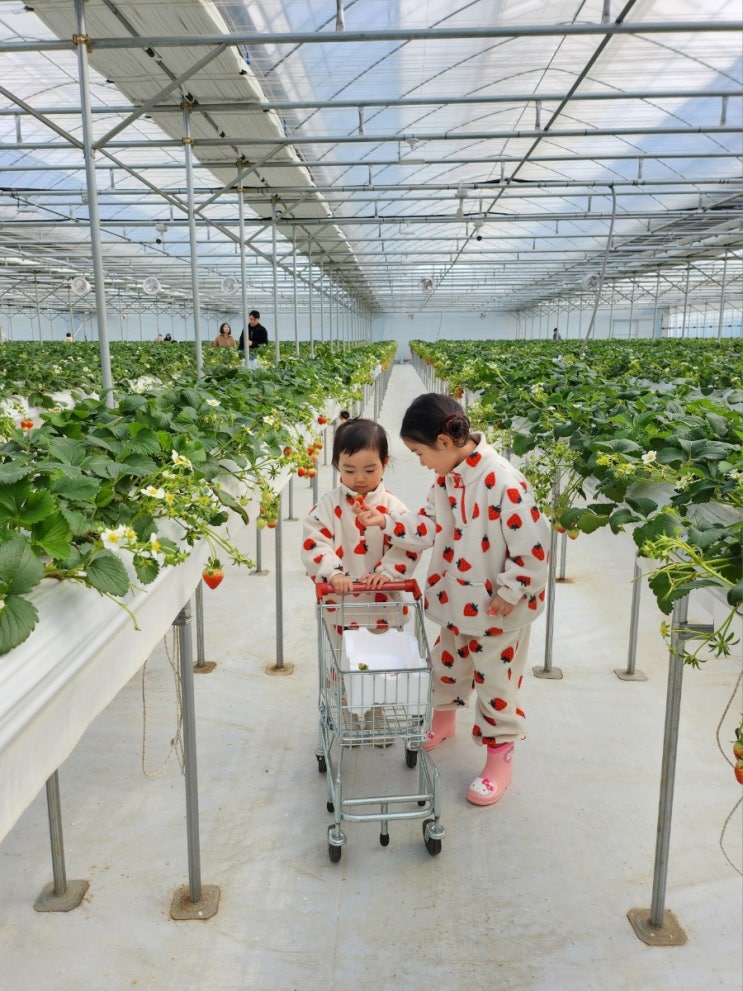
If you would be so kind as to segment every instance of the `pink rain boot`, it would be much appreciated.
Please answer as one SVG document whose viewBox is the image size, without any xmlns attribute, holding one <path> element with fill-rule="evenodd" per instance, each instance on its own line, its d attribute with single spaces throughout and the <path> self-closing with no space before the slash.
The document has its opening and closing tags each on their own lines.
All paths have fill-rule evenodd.
<svg viewBox="0 0 743 991">
<path fill-rule="evenodd" d="M 437 747 L 443 741 L 454 736 L 456 728 L 456 710 L 439 710 L 435 709 L 433 713 L 431 731 L 427 738 L 423 743 L 423 750 L 430 751 Z"/>
<path fill-rule="evenodd" d="M 487 757 L 485 765 L 481 773 L 471 784 L 466 794 L 467 800 L 473 804 L 481 806 L 489 806 L 498 802 L 511 782 L 513 770 L 512 763 L 514 745 L 510 742 L 498 745 L 487 747 Z"/>
</svg>

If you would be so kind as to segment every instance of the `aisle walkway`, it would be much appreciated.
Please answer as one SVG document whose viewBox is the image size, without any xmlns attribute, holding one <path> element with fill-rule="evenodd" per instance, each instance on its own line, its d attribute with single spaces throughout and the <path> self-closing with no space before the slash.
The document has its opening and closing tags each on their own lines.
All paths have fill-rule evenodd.
<svg viewBox="0 0 743 991">
<path fill-rule="evenodd" d="M 527 677 L 524 688 L 530 738 L 518 748 L 514 784 L 498 807 L 478 810 L 464 801 L 464 791 L 481 758 L 468 738 L 468 713 L 460 713 L 460 734 L 435 752 L 443 780 L 445 838 L 439 858 L 427 855 L 418 822 L 392 824 L 390 846 L 380 846 L 375 825 L 351 825 L 340 864 L 328 861 L 325 781 L 316 768 L 316 649 L 312 595 L 297 558 L 299 523 L 283 523 L 287 675 L 266 674 L 275 661 L 273 537 L 263 530 L 264 577 L 231 568 L 218 592 L 205 591 L 207 658 L 218 662 L 214 672 L 196 676 L 202 882 L 220 886 L 220 910 L 210 921 L 174 922 L 168 916 L 173 891 L 187 880 L 184 784 L 174 757 L 157 776 L 144 776 L 164 762 L 177 727 L 173 682 L 164 646 L 148 663 L 145 680 L 135 677 L 90 729 L 60 772 L 68 877 L 91 881 L 83 906 L 67 914 L 37 914 L 32 904 L 51 875 L 45 800 L 39 796 L 0 847 L 0 991 L 123 991 L 135 986 L 150 991 L 328 991 L 341 988 L 356 991 L 491 991 L 735 991 L 741 980 L 741 877 L 727 864 L 719 845 L 720 832 L 741 791 L 717 748 L 715 733 L 740 669 L 740 656 L 686 672 L 666 903 L 689 935 L 685 947 L 649 948 L 637 939 L 626 918 L 627 909 L 650 905 L 667 664 L 651 596 L 643 590 L 637 663 L 649 681 L 621 682 L 612 669 L 625 666 L 633 557 L 630 540 L 599 533 L 568 544 L 567 582 L 558 585 L 553 663 L 565 672 L 561 682 Z M 396 439 L 402 411 L 423 386 L 410 365 L 395 366 L 381 418 L 393 437 L 394 460 L 386 483 L 413 506 L 421 501 L 432 478 Z M 359 754 L 355 775 L 406 775 L 398 745 Z M 727 828 L 725 849 L 740 867 L 740 809 Z M 543 665 L 545 630 L 541 619 L 533 635 L 532 665 Z M 720 736 L 727 749 L 739 705 L 735 699 Z M 304 486 L 294 497 L 298 516 L 309 510 L 311 494 Z M 323 467 L 322 487 L 331 485 L 331 468 Z"/>
</svg>

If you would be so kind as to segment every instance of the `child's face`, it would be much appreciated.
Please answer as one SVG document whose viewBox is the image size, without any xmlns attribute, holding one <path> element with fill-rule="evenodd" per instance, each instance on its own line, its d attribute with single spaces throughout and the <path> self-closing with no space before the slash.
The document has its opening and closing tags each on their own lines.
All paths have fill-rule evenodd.
<svg viewBox="0 0 743 991">
<path fill-rule="evenodd" d="M 338 464 L 340 479 L 344 485 L 353 490 L 363 494 L 371 492 L 380 484 L 386 464 L 382 462 L 377 451 L 366 449 L 362 449 L 353 454 L 341 453 Z"/>
<path fill-rule="evenodd" d="M 403 443 L 419 460 L 420 464 L 442 476 L 453 470 L 464 458 L 467 452 L 454 446 L 450 438 L 445 435 L 440 435 L 434 446 L 425 445 L 416 441 L 409 441 L 403 438 Z"/>
</svg>

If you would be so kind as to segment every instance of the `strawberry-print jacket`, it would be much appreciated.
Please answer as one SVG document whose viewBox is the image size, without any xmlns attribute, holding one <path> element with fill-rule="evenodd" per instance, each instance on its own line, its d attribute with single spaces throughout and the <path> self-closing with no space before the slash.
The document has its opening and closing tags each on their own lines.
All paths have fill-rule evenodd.
<svg viewBox="0 0 743 991">
<path fill-rule="evenodd" d="M 453 471 L 437 478 L 430 491 L 426 506 L 417 513 L 393 514 L 386 522 L 385 530 L 396 546 L 420 552 L 433 546 L 426 586 L 425 605 L 427 616 L 454 632 L 476 635 L 496 635 L 505 630 L 512 630 L 531 622 L 543 610 L 548 571 L 550 526 L 535 504 L 531 490 L 522 473 L 479 437 L 476 449 Z M 489 602 L 496 593 L 517 607 L 508 617 L 486 615 Z"/>
<path fill-rule="evenodd" d="M 302 560 L 308 574 L 316 581 L 328 581 L 337 574 L 343 574 L 355 580 L 366 573 L 379 572 L 394 580 L 400 580 L 411 577 L 418 560 L 418 553 L 413 549 L 392 546 L 391 537 L 378 527 L 362 528 L 353 511 L 355 493 L 342 483 L 322 497 L 303 522 Z M 380 484 L 374 491 L 365 495 L 365 505 L 385 515 L 407 513 L 407 507 Z"/>
</svg>

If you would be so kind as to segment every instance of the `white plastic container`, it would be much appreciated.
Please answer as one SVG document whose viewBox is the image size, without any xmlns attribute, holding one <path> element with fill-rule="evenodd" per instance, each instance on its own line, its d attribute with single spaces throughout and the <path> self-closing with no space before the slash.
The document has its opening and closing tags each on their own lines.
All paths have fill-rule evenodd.
<svg viewBox="0 0 743 991">
<path fill-rule="evenodd" d="M 347 706 L 353 711 L 363 713 L 376 706 L 404 706 L 409 715 L 424 715 L 429 704 L 430 694 L 430 673 L 426 660 L 420 656 L 417 638 L 410 633 L 392 629 L 376 634 L 365 628 L 344 631 L 341 664 Z"/>
</svg>

